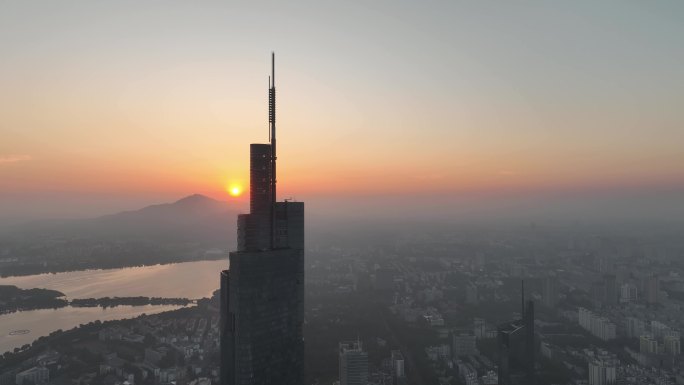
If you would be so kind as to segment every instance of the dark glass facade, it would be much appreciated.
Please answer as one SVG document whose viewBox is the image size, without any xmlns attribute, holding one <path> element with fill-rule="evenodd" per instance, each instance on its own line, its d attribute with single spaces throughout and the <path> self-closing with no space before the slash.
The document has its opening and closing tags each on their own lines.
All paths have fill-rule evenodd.
<svg viewBox="0 0 684 385">
<path fill-rule="evenodd" d="M 250 149 L 250 213 L 238 215 L 238 250 L 229 254 L 230 269 L 221 272 L 220 299 L 221 364 L 220 380 L 222 385 L 302 385 L 304 381 L 304 346 L 303 335 L 304 313 L 304 204 L 300 202 L 275 202 L 275 130 L 273 126 L 271 144 L 251 144 Z"/>
<path fill-rule="evenodd" d="M 230 271 L 222 272 L 221 367 L 222 380 L 224 384 L 246 385 L 250 384 L 302 384 L 304 363 L 303 322 L 304 255 L 302 250 L 288 249 L 280 249 L 256 252 L 233 252 L 230 256 Z"/>
</svg>

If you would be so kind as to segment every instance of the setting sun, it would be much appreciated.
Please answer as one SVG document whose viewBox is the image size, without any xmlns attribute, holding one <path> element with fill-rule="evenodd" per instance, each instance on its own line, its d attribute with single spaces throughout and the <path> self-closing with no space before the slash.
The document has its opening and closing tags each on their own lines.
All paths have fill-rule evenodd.
<svg viewBox="0 0 684 385">
<path fill-rule="evenodd" d="M 229 195 L 234 196 L 232 197 L 237 197 L 241 195 L 243 191 L 242 187 L 239 185 L 231 185 L 230 187 L 229 185 L 228 191 Z"/>
</svg>

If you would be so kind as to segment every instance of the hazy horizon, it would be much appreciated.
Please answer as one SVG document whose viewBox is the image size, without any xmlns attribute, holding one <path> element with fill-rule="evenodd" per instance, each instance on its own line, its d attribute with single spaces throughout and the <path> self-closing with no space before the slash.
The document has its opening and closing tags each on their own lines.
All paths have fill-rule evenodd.
<svg viewBox="0 0 684 385">
<path fill-rule="evenodd" d="M 307 217 L 310 222 L 342 225 L 361 222 L 379 224 L 383 223 L 412 224 L 429 222 L 462 224 L 471 223 L 524 223 L 609 224 L 613 223 L 636 224 L 644 226 L 663 223 L 684 224 L 684 200 L 679 190 L 667 191 L 622 193 L 615 191 L 568 193 L 562 195 L 520 194 L 514 196 L 491 194 L 486 196 L 478 195 L 355 196 L 324 196 L 295 199 L 305 201 L 309 211 Z M 32 199 L 26 200 L 26 206 L 12 206 L 0 203 L 0 209 L 3 213 L 0 228 L 47 220 L 65 220 L 94 218 L 126 211 L 135 211 L 151 205 L 172 203 L 187 196 L 168 196 L 161 197 L 128 198 L 102 196 L 89 199 L 77 196 L 59 199 L 60 203 L 57 207 L 51 201 L 43 202 Z M 249 212 L 248 204 L 242 200 L 236 200 L 223 196 L 211 198 L 227 202 L 237 212 Z"/>
<path fill-rule="evenodd" d="M 602 218 L 682 220 L 684 201 L 684 115 L 676 103 L 684 97 L 684 50 L 681 45 L 683 4 L 626 2 L 519 3 L 513 4 L 433 2 L 429 7 L 404 2 L 271 4 L 267 9 L 251 4 L 166 2 L 162 3 L 72 1 L 68 2 L 7 2 L 0 4 L 0 135 L 0 222 L 10 223 L 49 218 L 91 217 L 175 200 L 196 192 L 245 207 L 245 195 L 234 199 L 226 193 L 227 185 L 247 186 L 249 143 L 267 141 L 266 91 L 270 51 L 276 51 L 279 125 L 279 198 L 295 197 L 313 206 L 308 215 L 352 217 L 372 212 L 382 217 L 471 218 Z"/>
</svg>

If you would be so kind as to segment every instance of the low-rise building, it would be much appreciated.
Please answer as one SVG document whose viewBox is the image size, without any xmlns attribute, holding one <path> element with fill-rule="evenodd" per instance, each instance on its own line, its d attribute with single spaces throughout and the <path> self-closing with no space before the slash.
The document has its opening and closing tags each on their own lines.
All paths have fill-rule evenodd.
<svg viewBox="0 0 684 385">
<path fill-rule="evenodd" d="M 49 380 L 49 372 L 48 368 L 36 366 L 16 374 L 15 381 L 16 385 L 35 385 L 47 383 Z"/>
</svg>

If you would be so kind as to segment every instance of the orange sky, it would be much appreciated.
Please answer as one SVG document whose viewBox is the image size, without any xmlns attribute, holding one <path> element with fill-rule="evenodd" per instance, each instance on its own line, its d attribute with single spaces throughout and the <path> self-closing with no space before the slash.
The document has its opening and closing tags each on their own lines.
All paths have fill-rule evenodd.
<svg viewBox="0 0 684 385">
<path fill-rule="evenodd" d="M 617 14 L 614 7 L 584 4 L 545 4 L 534 7 L 442 4 L 430 9 L 391 3 L 275 7 L 264 15 L 258 8 L 221 4 L 193 5 L 182 2 L 140 5 L 123 1 L 117 4 L 32 7 L 22 3 L 0 3 L 0 45 L 3 49 L 0 78 L 0 194 L 13 197 L 53 192 L 112 196 L 169 197 L 201 192 L 227 200 L 226 185 L 247 182 L 249 143 L 267 141 L 267 81 L 270 49 L 276 50 L 277 64 L 280 196 L 308 197 L 341 195 L 492 194 L 594 190 L 610 188 L 645 189 L 666 187 L 681 188 L 684 180 L 684 116 L 678 104 L 684 96 L 683 50 L 678 37 L 684 32 L 670 9 L 624 4 Z M 325 21 L 312 15 L 327 14 Z"/>
</svg>

